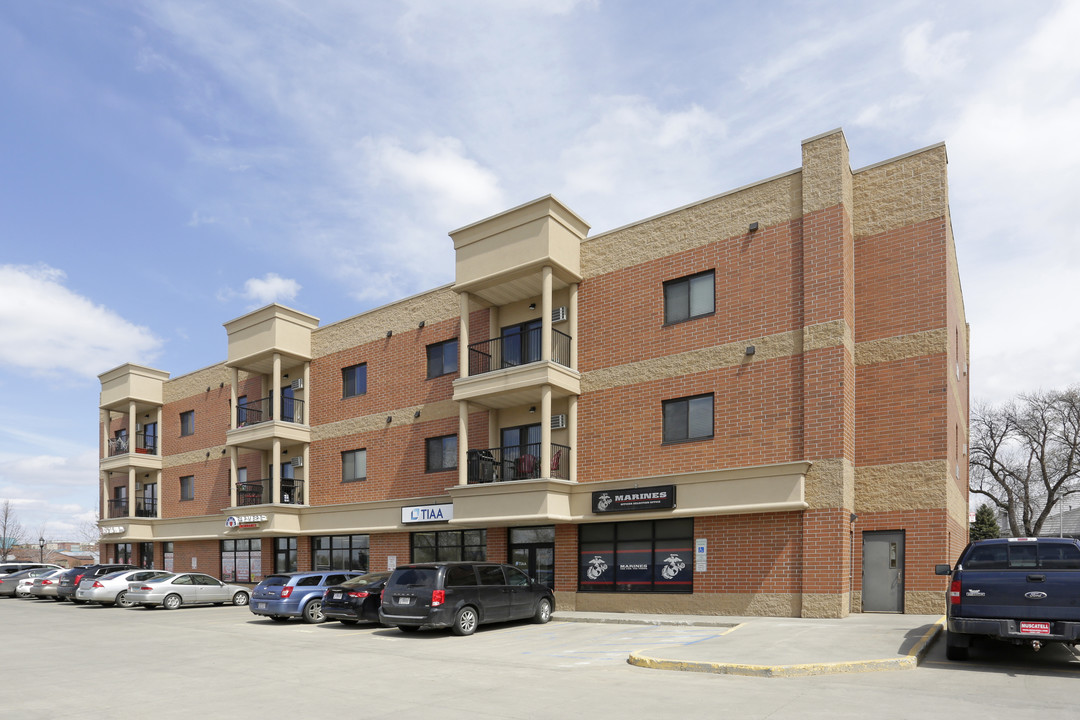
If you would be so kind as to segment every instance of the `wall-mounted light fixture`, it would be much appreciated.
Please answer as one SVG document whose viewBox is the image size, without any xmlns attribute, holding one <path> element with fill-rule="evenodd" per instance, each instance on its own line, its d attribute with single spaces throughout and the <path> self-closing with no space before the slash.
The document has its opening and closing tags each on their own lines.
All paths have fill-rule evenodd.
<svg viewBox="0 0 1080 720">
<path fill-rule="evenodd" d="M 226 450 L 224 447 L 221 452 L 222 455 L 226 454 Z"/>
<path fill-rule="evenodd" d="M 386 338 L 388 338 L 392 337 L 393 332 L 392 330 L 388 330 L 386 333 Z"/>
<path fill-rule="evenodd" d="M 210 453 L 208 450 L 206 453 L 206 458 L 209 458 L 210 454 Z"/>
<path fill-rule="evenodd" d="M 283 378 L 285 379 L 289 378 L 289 374 L 288 373 L 284 373 L 286 374 L 283 374 Z"/>
<path fill-rule="evenodd" d="M 419 418 L 421 414 L 421 412 L 422 411 L 418 410 L 416 411 L 415 411 L 413 416 L 415 420 L 415 418 Z"/>
<path fill-rule="evenodd" d="M 392 416 L 387 416 L 386 421 L 388 424 L 392 422 Z"/>
<path fill-rule="evenodd" d="M 210 393 L 211 388 L 209 385 L 206 389 L 207 394 L 209 391 Z"/>
<path fill-rule="evenodd" d="M 759 228 L 759 223 L 757 222 L 753 222 L 749 224 L 749 232 L 754 232 L 758 230 Z"/>
<path fill-rule="evenodd" d="M 423 320 L 421 320 L 418 325 L 418 328 L 424 328 L 425 326 L 425 321 Z"/>
<path fill-rule="evenodd" d="M 745 354 L 749 356 L 755 354 L 756 350 L 755 346 L 751 345 L 745 348 Z"/>
<path fill-rule="evenodd" d="M 530 303 L 528 307 L 530 311 L 531 310 L 535 310 L 536 308 L 536 303 Z"/>
<path fill-rule="evenodd" d="M 529 409 L 530 414 L 531 413 L 535 413 L 536 412 L 536 408 L 535 406 L 531 406 Z"/>
<path fill-rule="evenodd" d="M 224 386 L 224 382 L 222 381 L 219 385 L 219 389 L 222 389 Z"/>
</svg>

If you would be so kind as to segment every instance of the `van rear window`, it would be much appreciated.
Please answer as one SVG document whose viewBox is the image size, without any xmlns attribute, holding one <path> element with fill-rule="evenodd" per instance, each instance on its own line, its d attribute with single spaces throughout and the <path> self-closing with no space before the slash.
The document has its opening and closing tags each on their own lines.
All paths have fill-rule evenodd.
<svg viewBox="0 0 1080 720">
<path fill-rule="evenodd" d="M 433 588 L 436 582 L 438 572 L 436 568 L 405 568 L 398 571 L 391 584 L 414 587 L 428 587 Z"/>
</svg>

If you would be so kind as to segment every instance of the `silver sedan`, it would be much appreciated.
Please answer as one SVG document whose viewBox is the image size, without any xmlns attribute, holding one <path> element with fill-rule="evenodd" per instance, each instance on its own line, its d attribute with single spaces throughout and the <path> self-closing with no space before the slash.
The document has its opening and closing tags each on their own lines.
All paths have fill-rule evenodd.
<svg viewBox="0 0 1080 720">
<path fill-rule="evenodd" d="M 58 601 L 57 592 L 56 592 L 60 575 L 67 571 L 64 569 L 59 569 L 51 572 L 50 574 L 35 578 L 33 583 L 29 590 L 31 596 L 39 599 L 48 597 Z"/>
<path fill-rule="evenodd" d="M 166 577 L 130 583 L 128 587 L 127 600 L 134 604 L 141 605 L 147 608 L 153 608 L 159 605 L 167 609 L 176 609 L 185 604 L 223 604 L 230 601 L 233 605 L 244 606 L 249 603 L 250 591 L 247 587 L 225 583 L 208 575 L 197 573 L 182 573 Z"/>
<path fill-rule="evenodd" d="M 134 603 L 127 598 L 130 583 L 139 583 L 153 579 L 169 577 L 174 574 L 169 571 L 152 570 L 120 570 L 95 578 L 85 578 L 80 582 L 75 595 L 76 599 L 88 602 L 99 603 L 105 606 L 117 605 L 121 607 L 131 607 Z"/>
</svg>

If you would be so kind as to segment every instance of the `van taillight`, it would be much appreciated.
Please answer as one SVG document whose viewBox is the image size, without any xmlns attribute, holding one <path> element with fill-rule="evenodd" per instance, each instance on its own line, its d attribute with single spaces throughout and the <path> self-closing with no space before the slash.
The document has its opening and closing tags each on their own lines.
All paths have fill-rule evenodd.
<svg viewBox="0 0 1080 720">
<path fill-rule="evenodd" d="M 80 574 L 74 578 L 74 582 L 73 583 L 74 585 L 78 585 L 83 577 L 83 576 L 84 575 Z"/>
<path fill-rule="evenodd" d="M 441 605 L 445 602 L 445 590 L 434 590 L 432 593 L 431 607 L 435 607 Z"/>
<path fill-rule="evenodd" d="M 104 588 L 104 587 L 99 581 L 95 581 L 92 586 L 94 588 Z"/>
<path fill-rule="evenodd" d="M 280 594 L 280 598 L 284 599 L 289 597 L 291 595 L 293 588 L 292 586 L 283 586 Z"/>
<path fill-rule="evenodd" d="M 950 604 L 960 604 L 961 600 L 961 582 L 958 580 L 954 580 L 951 584 L 949 594 L 949 600 Z"/>
</svg>

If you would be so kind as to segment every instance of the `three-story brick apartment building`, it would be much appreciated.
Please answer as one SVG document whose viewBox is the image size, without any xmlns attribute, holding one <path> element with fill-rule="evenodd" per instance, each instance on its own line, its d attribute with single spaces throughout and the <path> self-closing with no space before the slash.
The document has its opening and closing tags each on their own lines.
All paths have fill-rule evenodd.
<svg viewBox="0 0 1080 720">
<path fill-rule="evenodd" d="M 554 588 L 561 609 L 835 617 L 859 610 L 939 612 L 944 588 L 932 565 L 956 556 L 967 539 L 968 338 L 948 207 L 945 147 L 937 145 L 852 172 L 844 135 L 836 130 L 803 142 L 800 169 L 589 238 L 587 224 L 554 197 L 542 198 L 450 233 L 456 253 L 456 282 L 326 326 L 313 316 L 274 304 L 228 322 L 225 362 L 178 377 L 131 363 L 101 374 L 101 503 L 104 559 L 219 573 L 229 580 L 254 582 L 271 572 L 327 567 L 382 569 L 409 561 L 478 558 L 515 563 Z"/>
</svg>

